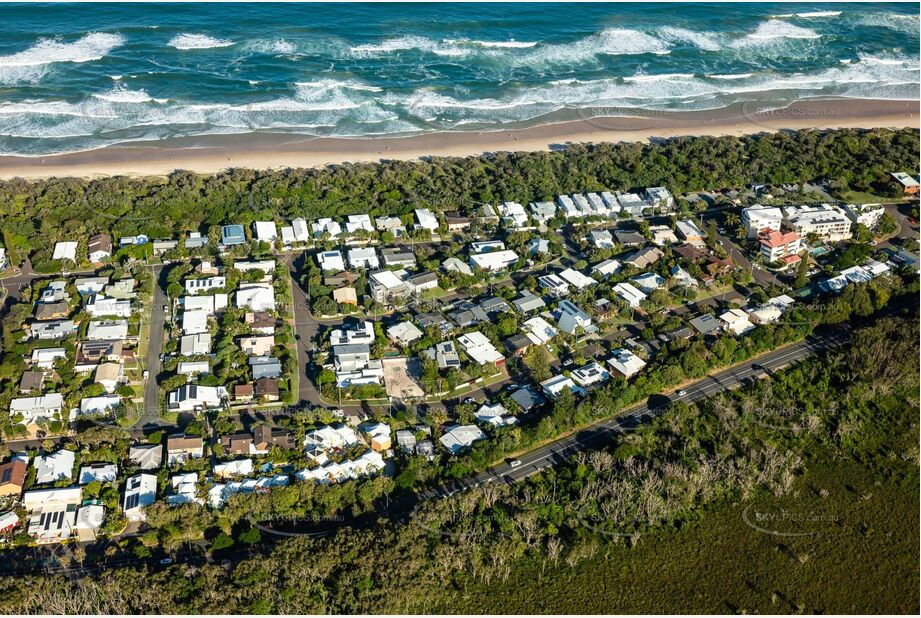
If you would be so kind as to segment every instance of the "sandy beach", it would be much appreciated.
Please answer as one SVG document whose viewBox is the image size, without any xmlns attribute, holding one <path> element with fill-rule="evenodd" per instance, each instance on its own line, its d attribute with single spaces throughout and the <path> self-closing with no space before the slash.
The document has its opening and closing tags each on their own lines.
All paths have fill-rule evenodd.
<svg viewBox="0 0 921 618">
<path fill-rule="evenodd" d="M 550 150 L 564 148 L 566 144 L 655 140 L 683 136 L 732 136 L 808 128 L 823 129 L 846 128 L 919 127 L 919 101 L 832 99 L 800 101 L 781 109 L 765 107 L 763 103 L 753 103 L 700 112 L 645 112 L 641 115 L 623 115 L 633 110 L 596 108 L 582 111 L 583 118 L 517 129 L 475 132 L 433 133 L 403 137 L 341 138 L 269 133 L 181 138 L 168 141 L 127 143 L 91 151 L 43 157 L 0 157 L 0 179 L 22 178 L 134 176 L 163 175 L 182 169 L 203 173 L 215 173 L 230 168 L 270 169 L 319 166 L 348 162 L 378 162 L 382 160 L 411 160 L 432 156 L 462 157 L 490 152 Z"/>
</svg>

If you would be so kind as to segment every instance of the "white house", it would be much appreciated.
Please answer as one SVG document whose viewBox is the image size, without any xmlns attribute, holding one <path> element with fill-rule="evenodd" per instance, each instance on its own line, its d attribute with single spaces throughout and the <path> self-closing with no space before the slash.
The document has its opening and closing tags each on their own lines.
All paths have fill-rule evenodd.
<svg viewBox="0 0 921 618">
<path fill-rule="evenodd" d="M 407 345 L 423 336 L 423 332 L 411 322 L 405 321 L 393 326 L 387 329 L 387 334 L 390 339 L 403 345 Z"/>
<path fill-rule="evenodd" d="M 217 408 L 222 406 L 227 397 L 227 390 L 223 387 L 214 387 L 191 384 L 185 384 L 168 394 L 167 401 L 170 410 L 189 411 Z"/>
<path fill-rule="evenodd" d="M 639 372 L 646 364 L 644 361 L 629 350 L 622 348 L 613 351 L 612 355 L 607 361 L 614 371 L 625 378 L 629 378 Z"/>
<path fill-rule="evenodd" d="M 847 204 L 842 207 L 845 213 L 855 225 L 863 225 L 871 230 L 877 226 L 885 210 L 882 204 Z"/>
<path fill-rule="evenodd" d="M 78 245 L 78 243 L 74 241 L 67 241 L 63 242 L 57 242 L 54 247 L 52 259 L 55 260 L 61 260 L 66 259 L 76 263 L 76 252 Z"/>
<path fill-rule="evenodd" d="M 318 253 L 317 258 L 318 263 L 323 271 L 340 272 L 345 270 L 345 264 L 341 252 L 337 250 Z"/>
<path fill-rule="evenodd" d="M 428 209 L 415 209 L 415 214 L 417 221 L 417 227 L 435 232 L 439 226 L 438 221 L 434 214 Z"/>
<path fill-rule="evenodd" d="M 740 309 L 732 309 L 718 316 L 724 324 L 726 329 L 737 335 L 740 335 L 753 329 L 754 325 L 749 322 L 748 315 Z"/>
<path fill-rule="evenodd" d="M 321 218 L 312 224 L 313 234 L 316 239 L 321 239 L 326 233 L 332 238 L 336 238 L 342 234 L 342 229 L 339 223 L 329 218 Z"/>
<path fill-rule="evenodd" d="M 621 267 L 620 262 L 614 259 L 608 259 L 597 264 L 592 268 L 592 272 L 597 274 L 602 277 L 606 277 L 619 271 Z"/>
<path fill-rule="evenodd" d="M 371 270 L 379 268 L 380 264 L 376 251 L 373 247 L 368 247 L 364 248 L 353 248 L 348 250 L 348 261 L 352 269 L 362 268 Z"/>
<path fill-rule="evenodd" d="M 296 218 L 291 221 L 294 237 L 297 242 L 308 242 L 310 238 L 308 225 L 305 219 L 301 218 Z"/>
<path fill-rule="evenodd" d="M 348 215 L 346 223 L 346 233 L 350 235 L 354 234 L 359 231 L 363 231 L 369 233 L 373 233 L 375 229 L 369 214 L 358 214 L 356 215 Z"/>
<path fill-rule="evenodd" d="M 648 272 L 631 278 L 631 280 L 636 287 L 644 293 L 649 294 L 665 285 L 665 279 L 653 272 Z"/>
<path fill-rule="evenodd" d="M 42 369 L 52 369 L 56 360 L 61 359 L 66 359 L 66 352 L 64 348 L 37 348 L 32 351 L 30 360 L 31 364 Z"/>
<path fill-rule="evenodd" d="M 491 404 L 485 403 L 475 412 L 475 417 L 480 421 L 495 427 L 518 424 L 517 418 L 509 414 L 508 410 L 500 403 Z"/>
<path fill-rule="evenodd" d="M 575 383 L 583 387 L 587 387 L 595 384 L 602 383 L 608 380 L 610 376 L 608 372 L 598 363 L 593 361 L 571 372 L 571 377 Z"/>
<path fill-rule="evenodd" d="M 53 453 L 45 455 L 36 456 L 33 462 L 36 472 L 36 483 L 40 484 L 57 482 L 63 480 L 72 480 L 73 472 L 75 461 L 75 452 L 67 449 L 61 449 Z"/>
<path fill-rule="evenodd" d="M 79 415 L 102 414 L 109 412 L 121 403 L 121 398 L 117 395 L 104 395 L 102 396 L 85 398 L 81 399 Z M 74 415 L 70 420 L 74 420 Z"/>
<path fill-rule="evenodd" d="M 89 322 L 87 329 L 86 339 L 91 341 L 102 340 L 125 340 L 128 336 L 128 324 L 127 320 L 104 320 L 102 321 L 93 321 Z"/>
<path fill-rule="evenodd" d="M 88 299 L 85 308 L 89 315 L 93 317 L 113 316 L 122 317 L 130 317 L 132 310 L 131 300 L 123 300 L 105 297 L 95 294 Z"/>
<path fill-rule="evenodd" d="M 557 325 L 560 329 L 570 334 L 575 334 L 580 327 L 586 335 L 593 332 L 598 329 L 593 324 L 589 315 L 574 304 L 567 300 L 561 300 L 558 306 L 559 314 Z"/>
<path fill-rule="evenodd" d="M 266 311 L 275 309 L 275 300 L 274 289 L 271 284 L 265 284 L 254 283 L 250 284 L 243 284 L 237 291 L 235 297 L 235 303 L 238 309 L 246 307 L 254 311 Z"/>
<path fill-rule="evenodd" d="M 490 364 L 498 366 L 504 364 L 504 356 L 496 349 L 485 335 L 478 331 L 474 331 L 463 335 L 457 339 L 458 344 L 464 349 L 468 356 L 480 365 Z"/>
<path fill-rule="evenodd" d="M 23 496 L 23 506 L 29 514 L 27 533 L 39 543 L 57 542 L 68 539 L 75 533 L 76 523 L 79 506 L 82 501 L 82 487 L 76 487 L 44 489 L 27 491 Z"/>
<path fill-rule="evenodd" d="M 852 235 L 852 221 L 841 208 L 828 204 L 799 206 L 791 206 L 784 208 L 784 218 L 788 226 L 795 232 L 801 236 L 806 237 L 813 234 L 826 241 L 833 242 L 849 239 Z"/>
<path fill-rule="evenodd" d="M 553 377 L 540 383 L 540 385 L 546 394 L 553 399 L 557 398 L 560 394 L 566 390 L 578 395 L 584 395 L 585 391 L 574 383 L 573 380 L 566 376 L 561 374 Z"/>
<path fill-rule="evenodd" d="M 548 343 L 557 334 L 557 330 L 545 320 L 541 317 L 537 316 L 522 323 L 522 329 L 527 337 L 534 343 L 539 345 Z"/>
<path fill-rule="evenodd" d="M 475 442 L 486 438 L 485 434 L 477 427 L 473 425 L 455 425 L 446 428 L 446 431 L 439 439 L 444 448 L 452 454 L 456 454 L 468 448 Z"/>
<path fill-rule="evenodd" d="M 518 261 L 518 256 L 513 250 L 503 250 L 486 253 L 475 254 L 470 256 L 470 262 L 473 267 L 492 272 L 498 272 L 506 269 Z"/>
<path fill-rule="evenodd" d="M 503 222 L 506 227 L 515 228 L 525 228 L 528 224 L 528 216 L 524 206 L 516 202 L 504 202 L 499 204 L 498 210 Z"/>
<path fill-rule="evenodd" d="M 125 517 L 130 521 L 140 522 L 146 519 L 144 508 L 154 503 L 156 499 L 157 477 L 152 474 L 141 473 L 127 479 L 123 500 L 123 509 Z"/>
<path fill-rule="evenodd" d="M 114 482 L 118 476 L 118 465 L 109 463 L 98 463 L 80 467 L 78 479 L 78 484 L 83 485 L 97 481 L 101 483 Z"/>
<path fill-rule="evenodd" d="M 253 224 L 254 227 L 255 239 L 261 242 L 273 242 L 278 238 L 278 234 L 276 224 L 272 221 L 258 221 Z"/>
<path fill-rule="evenodd" d="M 559 273 L 559 276 L 571 285 L 580 290 L 598 283 L 596 280 L 583 274 L 582 273 L 571 268 L 567 268 Z"/>
<path fill-rule="evenodd" d="M 622 282 L 615 285 L 612 289 L 615 294 L 633 308 L 639 307 L 641 302 L 647 298 L 646 294 L 645 294 L 629 283 Z"/>
<path fill-rule="evenodd" d="M 63 395 L 60 393 L 48 393 L 36 397 L 16 398 L 11 400 L 9 406 L 9 413 L 11 417 L 22 415 L 22 423 L 27 425 L 36 422 L 41 419 L 52 419 L 62 411 L 63 403 Z"/>
</svg>

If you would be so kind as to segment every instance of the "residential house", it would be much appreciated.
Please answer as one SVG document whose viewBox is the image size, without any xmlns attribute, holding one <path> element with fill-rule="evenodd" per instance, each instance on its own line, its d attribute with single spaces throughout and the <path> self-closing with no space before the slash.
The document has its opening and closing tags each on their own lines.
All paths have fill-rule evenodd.
<svg viewBox="0 0 921 618">
<path fill-rule="evenodd" d="M 409 286 L 414 294 L 420 294 L 427 290 L 438 288 L 439 282 L 437 275 L 431 272 L 423 272 L 411 276 L 405 279 L 406 282 Z"/>
<path fill-rule="evenodd" d="M 271 284 L 264 284 L 255 283 L 251 284 L 244 284 L 239 287 L 235 296 L 235 303 L 238 308 L 248 308 L 253 311 L 266 311 L 275 309 L 275 300 L 274 289 Z"/>
<path fill-rule="evenodd" d="M 242 244 L 246 242 L 244 227 L 241 225 L 233 224 L 223 226 L 222 229 L 221 244 L 225 246 L 232 246 Z"/>
<path fill-rule="evenodd" d="M 61 449 L 53 453 L 36 456 L 32 462 L 36 471 L 35 483 L 39 484 L 52 483 L 64 480 L 71 480 L 73 477 L 73 472 L 75 461 L 75 452 L 67 449 Z"/>
<path fill-rule="evenodd" d="M 503 202 L 498 205 L 497 209 L 506 228 L 520 229 L 527 227 L 529 222 L 527 213 L 522 205 L 516 202 Z"/>
<path fill-rule="evenodd" d="M 474 331 L 463 335 L 456 340 L 470 358 L 480 365 L 490 364 L 498 367 L 505 364 L 505 358 L 492 344 L 487 337 L 478 331 Z"/>
<path fill-rule="evenodd" d="M 124 516 L 130 521 L 138 522 L 146 519 L 144 508 L 154 503 L 156 499 L 157 477 L 152 474 L 141 473 L 127 479 L 122 503 Z"/>
<path fill-rule="evenodd" d="M 59 359 L 66 359 L 66 350 L 63 348 L 38 348 L 33 350 L 31 356 L 30 361 L 32 365 L 39 368 L 48 370 L 53 369 L 55 362 Z"/>
<path fill-rule="evenodd" d="M 453 232 L 462 232 L 468 229 L 471 224 L 470 218 L 462 216 L 458 213 L 446 213 L 445 220 L 448 231 Z"/>
<path fill-rule="evenodd" d="M 196 376 L 202 374 L 206 374 L 210 373 L 210 366 L 208 361 L 182 361 L 184 362 L 179 362 L 176 371 L 178 375 Z"/>
<path fill-rule="evenodd" d="M 75 533 L 77 515 L 82 499 L 82 488 L 78 487 L 33 490 L 25 492 L 23 496 L 23 506 L 29 515 L 27 533 L 39 543 L 48 543 L 64 541 L 72 537 Z"/>
<path fill-rule="evenodd" d="M 381 249 L 381 253 L 385 267 L 395 267 L 414 268 L 416 265 L 416 259 L 412 250 L 404 247 L 389 247 Z"/>
<path fill-rule="evenodd" d="M 570 285 L 580 290 L 593 285 L 598 284 L 596 280 L 581 273 L 571 268 L 567 268 L 559 273 L 559 276 Z"/>
<path fill-rule="evenodd" d="M 128 460 L 132 465 L 142 470 L 153 470 L 157 469 L 162 465 L 163 451 L 163 446 L 159 444 L 140 444 L 129 447 Z"/>
<path fill-rule="evenodd" d="M 602 277 L 606 277 L 619 271 L 621 267 L 620 261 L 613 259 L 607 259 L 597 264 L 592 268 L 592 272 Z"/>
<path fill-rule="evenodd" d="M 915 178 L 908 174 L 903 172 L 895 172 L 890 175 L 895 179 L 895 181 L 902 186 L 903 190 L 906 195 L 919 195 L 919 181 Z"/>
<path fill-rule="evenodd" d="M 257 381 L 262 378 L 277 378 L 281 376 L 282 372 L 282 366 L 280 360 L 271 356 L 251 356 L 248 361 L 254 381 Z"/>
<path fill-rule="evenodd" d="M 481 422 L 496 427 L 514 425 L 518 423 L 517 417 L 511 415 L 505 407 L 500 403 L 490 404 L 485 402 L 475 413 L 475 417 Z"/>
<path fill-rule="evenodd" d="M 54 247 L 52 258 L 54 260 L 68 260 L 72 262 L 76 262 L 76 252 L 78 245 L 78 243 L 74 241 L 67 241 L 63 242 L 57 242 Z"/>
<path fill-rule="evenodd" d="M 9 415 L 11 420 L 22 416 L 21 424 L 28 425 L 43 420 L 47 421 L 53 419 L 62 412 L 63 404 L 63 396 L 59 393 L 48 393 L 36 397 L 16 398 L 12 399 L 9 404 Z"/>
<path fill-rule="evenodd" d="M 269 335 L 274 333 L 276 324 L 276 318 L 269 313 L 264 311 L 257 311 L 253 312 L 247 312 L 243 318 L 252 333 Z"/>
<path fill-rule="evenodd" d="M 691 245 L 698 247 L 704 246 L 705 242 L 705 235 L 692 219 L 678 220 L 676 224 L 677 235 Z"/>
<path fill-rule="evenodd" d="M 517 389 L 512 393 L 511 398 L 523 411 L 528 412 L 541 405 L 547 400 L 532 386 L 527 386 Z"/>
<path fill-rule="evenodd" d="M 387 334 L 390 339 L 404 346 L 409 344 L 423 336 L 423 332 L 409 321 L 404 321 L 393 326 L 387 329 Z"/>
<path fill-rule="evenodd" d="M 663 257 L 664 255 L 660 249 L 656 247 L 645 247 L 630 254 L 627 258 L 623 260 L 623 264 L 634 266 L 635 268 L 644 269 L 649 267 Z"/>
<path fill-rule="evenodd" d="M 550 295 L 557 297 L 562 297 L 569 294 L 569 284 L 558 275 L 556 274 L 551 274 L 538 277 L 537 282 L 540 288 Z"/>
<path fill-rule="evenodd" d="M 699 334 L 706 335 L 716 334 L 722 329 L 720 322 L 712 314 L 703 314 L 688 321 Z"/>
<path fill-rule="evenodd" d="M 112 238 L 105 234 L 97 234 L 89 237 L 87 242 L 88 250 L 88 255 L 89 261 L 95 264 L 101 263 L 105 259 L 111 257 L 112 251 Z"/>
<path fill-rule="evenodd" d="M 439 226 L 438 221 L 434 214 L 428 209 L 415 209 L 415 213 L 417 221 L 417 227 L 428 230 L 435 232 Z"/>
<path fill-rule="evenodd" d="M 576 385 L 573 380 L 566 376 L 561 374 L 540 382 L 540 385 L 543 390 L 550 398 L 555 399 L 559 397 L 561 393 L 567 390 L 575 395 L 585 395 L 586 393 L 582 387 Z"/>
<path fill-rule="evenodd" d="M 259 400 L 270 402 L 278 401 L 280 394 L 278 380 L 275 378 L 263 377 L 255 380 L 254 387 L 254 397 Z"/>
<path fill-rule="evenodd" d="M 166 449 L 167 457 L 167 465 L 171 466 L 178 463 L 182 463 L 190 459 L 197 459 L 204 456 L 204 447 L 202 438 L 199 436 L 191 436 L 184 434 L 174 434 L 167 437 Z"/>
<path fill-rule="evenodd" d="M 540 224 L 543 225 L 549 220 L 553 218 L 556 214 L 556 205 L 551 202 L 530 202 L 529 207 L 532 218 Z"/>
<path fill-rule="evenodd" d="M 629 350 L 622 348 L 613 351 L 611 356 L 607 361 L 608 365 L 619 375 L 625 378 L 630 378 L 641 370 L 646 364 L 644 361 Z"/>
<path fill-rule="evenodd" d="M 316 257 L 319 265 L 323 271 L 338 272 L 345 270 L 345 264 L 341 252 L 336 250 L 335 250 L 318 253 Z"/>
<path fill-rule="evenodd" d="M 654 225 L 649 227 L 649 231 L 652 237 L 652 242 L 657 245 L 661 246 L 665 246 L 678 243 L 678 238 L 669 226 L 665 225 Z"/>
<path fill-rule="evenodd" d="M 357 290 L 353 287 L 339 287 L 341 288 L 334 289 L 332 295 L 335 302 L 341 305 L 351 305 L 358 306 Z"/>
<path fill-rule="evenodd" d="M 186 411 L 191 411 L 218 408 L 222 406 L 227 398 L 227 390 L 223 387 L 202 386 L 193 384 L 185 384 L 168 394 L 167 399 L 169 410 Z"/>
<path fill-rule="evenodd" d="M 401 220 L 398 217 L 387 216 L 383 217 L 378 217 L 375 222 L 378 232 L 390 232 L 395 237 L 400 237 L 405 234 L 406 230 Z"/>
<path fill-rule="evenodd" d="M 23 372 L 18 389 L 20 393 L 25 394 L 36 392 L 40 393 L 43 389 L 44 373 L 45 372 L 39 371 L 28 370 Z"/>
<path fill-rule="evenodd" d="M 557 330 L 541 317 L 537 316 L 523 322 L 521 327 L 526 336 L 535 344 L 542 345 L 548 343 L 557 334 Z"/>
<path fill-rule="evenodd" d="M 590 316 L 574 304 L 567 300 L 562 300 L 558 305 L 558 309 L 559 315 L 557 319 L 558 327 L 563 331 L 571 335 L 576 333 L 580 329 L 585 334 L 589 334 L 594 332 L 598 329 L 592 322 Z"/>
<path fill-rule="evenodd" d="M 611 375 L 598 363 L 594 361 L 572 371 L 570 375 L 573 381 L 580 386 L 586 388 L 593 385 L 607 381 Z"/>
<path fill-rule="evenodd" d="M 409 297 L 412 293 L 411 286 L 393 271 L 386 270 L 375 273 L 372 273 L 369 278 L 369 285 L 372 298 L 378 302 L 382 303 L 397 304 Z"/>
<path fill-rule="evenodd" d="M 469 277 L 473 276 L 473 269 L 463 262 L 455 257 L 450 257 L 441 263 L 441 268 L 446 272 L 458 272 L 463 275 L 467 275 Z"/>
<path fill-rule="evenodd" d="M 459 369 L 461 365 L 458 354 L 453 342 L 447 341 L 436 344 L 435 351 L 436 361 L 440 369 Z"/>
<path fill-rule="evenodd" d="M 67 317 L 70 312 L 70 306 L 68 302 L 63 301 L 57 302 L 43 302 L 37 303 L 35 310 L 35 319 L 40 321 L 55 320 Z"/>
<path fill-rule="evenodd" d="M 470 265 L 476 268 L 491 272 L 497 272 L 507 269 L 518 261 L 518 256 L 514 251 L 508 250 L 500 250 L 491 252 L 474 254 L 470 256 Z"/>
<path fill-rule="evenodd" d="M 367 247 L 363 248 L 351 248 L 348 252 L 348 261 L 351 268 L 356 269 L 361 268 L 371 270 L 379 268 L 380 264 L 376 251 L 373 247 Z"/>
<path fill-rule="evenodd" d="M 79 485 L 85 485 L 94 482 L 106 483 L 113 482 L 118 479 L 118 465 L 109 463 L 93 463 L 80 468 L 78 479 Z"/>
<path fill-rule="evenodd" d="M 338 238 L 343 232 L 339 223 L 334 221 L 330 218 L 321 218 L 312 224 L 313 235 L 315 239 L 322 239 L 327 236 L 332 239 Z"/>
<path fill-rule="evenodd" d="M 631 278 L 631 282 L 640 290 L 644 293 L 649 294 L 664 286 L 666 282 L 661 276 L 653 272 L 648 272 Z"/>
<path fill-rule="evenodd" d="M 539 238 L 530 239 L 527 245 L 527 252 L 529 256 L 533 257 L 550 252 L 550 244 L 548 240 Z"/>
<path fill-rule="evenodd" d="M 96 367 L 94 378 L 94 382 L 103 386 L 104 390 L 108 393 L 113 393 L 119 385 L 125 381 L 123 370 L 123 365 L 120 363 L 103 363 Z"/>
<path fill-rule="evenodd" d="M 34 322 L 28 326 L 30 337 L 39 340 L 54 340 L 63 338 L 71 335 L 77 332 L 77 324 L 72 320 L 54 320 L 56 321 Z"/>
<path fill-rule="evenodd" d="M 524 291 L 518 298 L 512 300 L 512 305 L 521 313 L 528 313 L 539 310 L 545 307 L 546 305 L 542 298 L 535 295 L 528 291 Z"/>
<path fill-rule="evenodd" d="M 719 317 L 724 324 L 726 330 L 738 335 L 744 334 L 755 327 L 748 321 L 748 314 L 739 309 L 732 309 L 723 313 Z"/>
<path fill-rule="evenodd" d="M 189 356 L 206 355 L 210 353 L 211 343 L 211 335 L 208 333 L 198 333 L 200 334 L 185 335 L 180 338 L 180 354 L 184 356 Z"/>
<path fill-rule="evenodd" d="M 27 462 L 18 458 L 6 463 L 0 464 L 0 497 L 13 497 L 18 499 L 22 492 L 25 482 L 27 471 Z"/>
<path fill-rule="evenodd" d="M 218 289 L 222 289 L 226 287 L 226 277 L 222 276 L 213 276 L 205 278 L 187 278 L 185 281 L 185 293 L 191 295 L 196 295 Z"/>
<path fill-rule="evenodd" d="M 639 246 L 645 244 L 646 240 L 643 235 L 636 231 L 618 229 L 613 232 L 618 244 L 626 247 L 633 246 Z"/>
<path fill-rule="evenodd" d="M 438 440 L 448 452 L 455 455 L 471 447 L 475 441 L 486 439 L 485 434 L 477 427 L 473 425 L 453 425 L 446 428 L 445 432 Z"/>
<path fill-rule="evenodd" d="M 391 429 L 389 425 L 379 422 L 361 424 L 359 428 L 367 437 L 370 447 L 377 452 L 385 452 L 391 448 Z"/>
<path fill-rule="evenodd" d="M 270 353 L 275 344 L 275 339 L 274 335 L 248 335 L 238 338 L 238 344 L 243 352 L 251 356 L 264 356 Z"/>
</svg>

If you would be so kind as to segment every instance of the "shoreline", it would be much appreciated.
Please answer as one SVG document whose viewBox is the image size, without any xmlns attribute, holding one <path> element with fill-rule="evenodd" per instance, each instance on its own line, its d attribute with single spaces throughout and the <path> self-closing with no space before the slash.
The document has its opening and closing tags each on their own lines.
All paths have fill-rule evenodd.
<svg viewBox="0 0 921 618">
<path fill-rule="evenodd" d="M 918 127 L 920 102 L 864 99 L 812 99 L 796 101 L 782 108 L 763 102 L 750 102 L 711 110 L 687 112 L 633 110 L 644 114 L 611 116 L 611 109 L 623 114 L 624 108 L 589 108 L 579 112 L 592 117 L 541 124 L 523 128 L 429 133 L 408 136 L 350 137 L 320 137 L 287 133 L 255 133 L 177 138 L 152 142 L 123 143 L 94 150 L 41 157 L 0 156 L 0 180 L 61 177 L 164 176 L 179 169 L 210 175 L 232 168 L 264 170 L 319 167 L 347 163 L 376 163 L 385 160 L 416 160 L 428 157 L 468 157 L 491 152 L 554 151 L 576 143 L 641 142 L 685 136 L 734 136 L 799 129 L 882 128 Z"/>
</svg>

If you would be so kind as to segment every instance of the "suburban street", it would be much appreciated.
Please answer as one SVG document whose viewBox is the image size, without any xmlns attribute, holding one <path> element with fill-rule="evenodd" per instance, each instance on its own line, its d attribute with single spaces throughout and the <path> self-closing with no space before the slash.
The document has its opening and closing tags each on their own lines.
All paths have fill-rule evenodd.
<svg viewBox="0 0 921 618">
<path fill-rule="evenodd" d="M 161 367 L 160 357 L 163 347 L 164 328 L 166 317 L 163 307 L 169 303 L 165 290 L 166 285 L 165 272 L 162 265 L 151 267 L 151 273 L 154 279 L 149 328 L 149 337 L 145 368 L 150 373 L 144 383 L 143 411 L 133 427 L 140 429 L 154 427 L 164 423 L 160 419 L 159 386 L 158 377 Z"/>
</svg>

